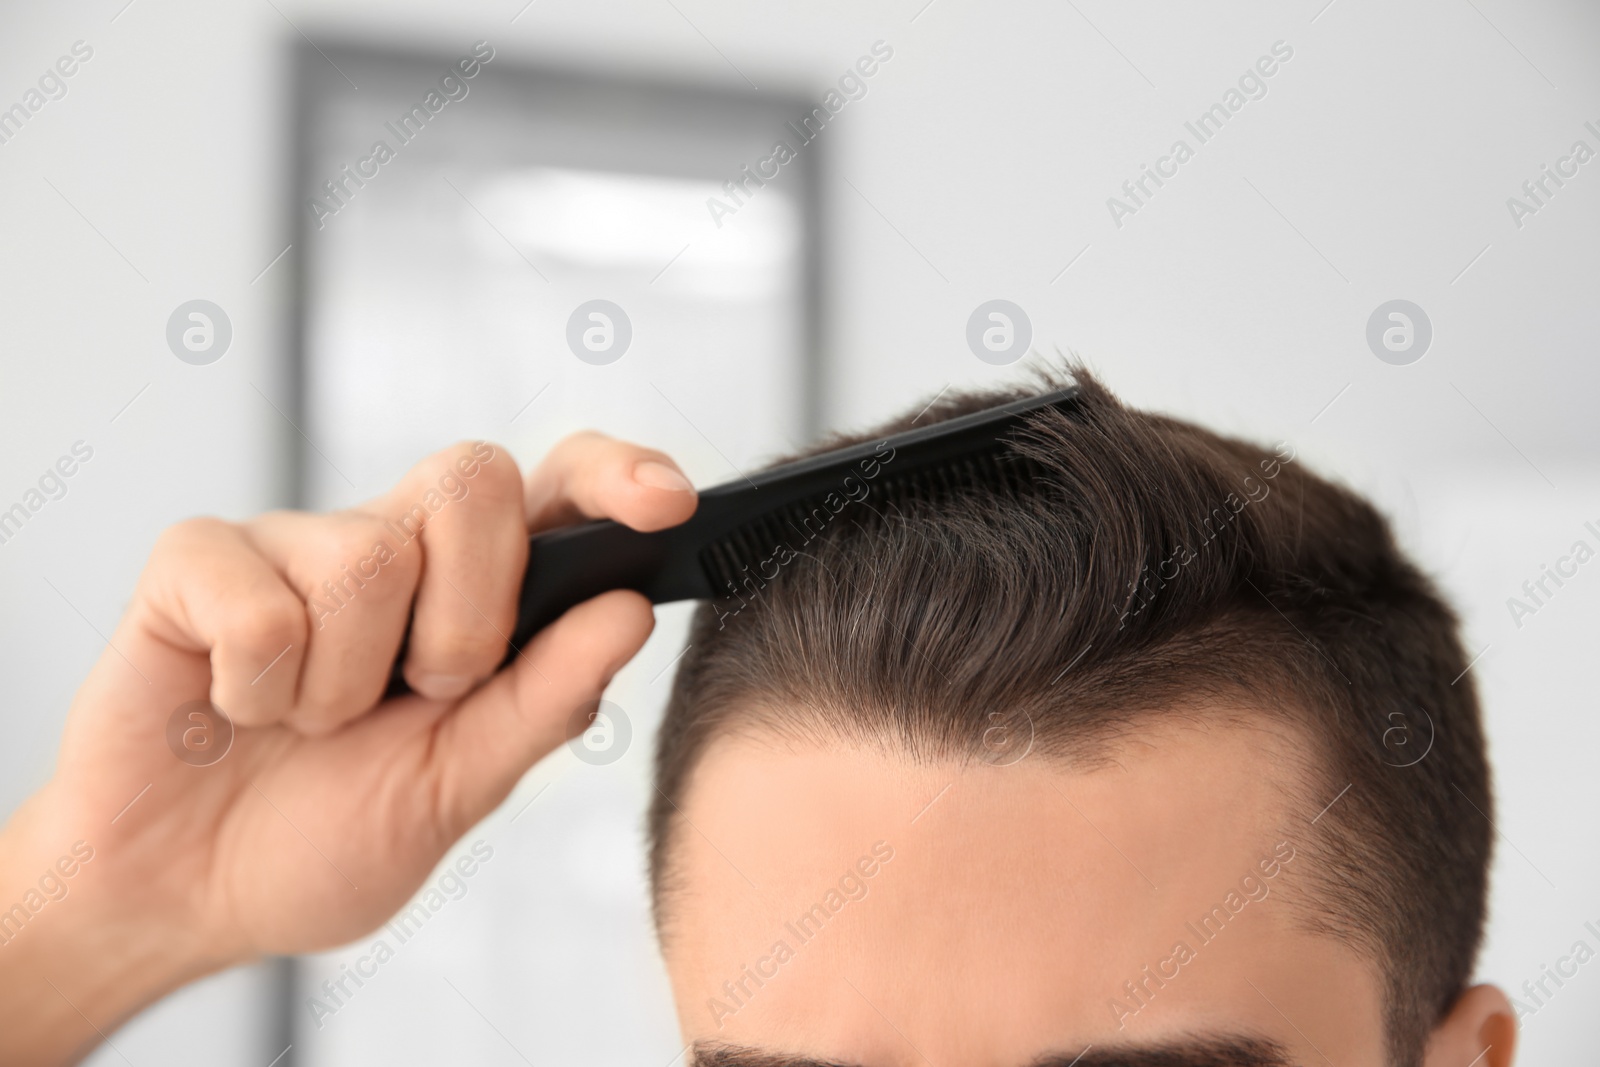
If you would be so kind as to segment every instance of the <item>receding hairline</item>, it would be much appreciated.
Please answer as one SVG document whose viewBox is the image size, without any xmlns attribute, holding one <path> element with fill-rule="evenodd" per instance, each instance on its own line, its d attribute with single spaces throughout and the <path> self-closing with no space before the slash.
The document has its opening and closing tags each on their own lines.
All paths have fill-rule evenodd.
<svg viewBox="0 0 1600 1067">
<path fill-rule="evenodd" d="M 1315 712 L 1289 700 L 1268 706 L 1241 687 L 1228 698 L 1213 694 L 1121 712 L 1115 719 L 1099 718 L 1091 730 L 1074 733 L 1070 712 L 1041 724 L 1035 745 L 1013 762 L 1011 751 L 992 758 L 981 749 L 933 751 L 915 744 L 915 738 L 840 728 L 859 719 L 846 709 L 786 706 L 756 697 L 725 719 L 727 726 L 705 741 L 687 771 L 670 828 L 666 831 L 652 892 L 658 931 L 664 950 L 672 943 L 674 904 L 687 892 L 691 879 L 683 864 L 679 838 L 689 821 L 686 810 L 695 806 L 706 786 L 706 771 L 751 751 L 766 753 L 868 753 L 912 767 L 991 768 L 1001 772 L 1026 761 L 1070 775 L 1107 774 L 1122 766 L 1121 759 L 1141 749 L 1165 748 L 1220 729 L 1259 739 L 1263 761 L 1254 769 L 1267 773 L 1283 803 L 1275 815 L 1283 827 L 1306 827 L 1338 790 L 1327 768 L 1327 741 L 1320 738 Z M 1314 907 L 1337 909 L 1337 902 L 1316 900 Z M 1325 934 L 1326 928 L 1312 922 L 1307 928 Z"/>
</svg>

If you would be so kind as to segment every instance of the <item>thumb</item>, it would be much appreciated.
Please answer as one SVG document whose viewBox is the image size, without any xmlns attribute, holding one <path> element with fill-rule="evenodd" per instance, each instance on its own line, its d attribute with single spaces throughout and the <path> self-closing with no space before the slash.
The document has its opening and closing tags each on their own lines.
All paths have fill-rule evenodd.
<svg viewBox="0 0 1600 1067">
<path fill-rule="evenodd" d="M 654 628 L 654 617 L 648 600 L 634 591 L 610 591 L 573 608 L 530 640 L 512 664 L 461 703 L 440 725 L 432 758 L 439 787 L 440 822 L 453 834 L 463 833 L 499 804 L 532 765 L 570 738 L 574 717 L 594 704 L 617 671 L 637 653 Z"/>
</svg>

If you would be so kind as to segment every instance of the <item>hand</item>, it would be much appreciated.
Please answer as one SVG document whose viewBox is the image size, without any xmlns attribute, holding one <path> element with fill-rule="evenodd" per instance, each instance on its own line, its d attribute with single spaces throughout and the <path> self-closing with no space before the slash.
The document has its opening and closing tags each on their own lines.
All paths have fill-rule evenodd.
<svg viewBox="0 0 1600 1067">
<path fill-rule="evenodd" d="M 643 531 L 677 524 L 692 515 L 698 498 L 666 456 L 591 433 L 567 439 L 524 481 L 508 452 L 485 444 L 456 446 L 421 463 L 390 493 L 356 509 L 324 516 L 279 511 L 239 525 L 206 519 L 183 522 L 161 536 L 124 617 L 71 708 L 55 776 L 0 835 L 0 889 L 13 896 L 83 841 L 65 899 L 49 902 L 0 947 L 0 1061 L 56 1063 L 148 1002 L 196 976 L 264 954 L 301 953 L 343 944 L 378 926 L 411 896 L 451 844 L 498 805 L 533 764 L 568 738 L 574 711 L 593 701 L 648 637 L 654 622 L 648 601 L 634 592 L 613 591 L 577 607 L 536 636 L 503 671 L 531 531 L 590 517 L 608 517 Z M 182 762 L 168 746 L 168 721 L 179 707 L 209 699 L 236 727 L 230 750 L 209 766 Z M 380 700 L 414 605 L 405 676 L 418 695 Z"/>
</svg>

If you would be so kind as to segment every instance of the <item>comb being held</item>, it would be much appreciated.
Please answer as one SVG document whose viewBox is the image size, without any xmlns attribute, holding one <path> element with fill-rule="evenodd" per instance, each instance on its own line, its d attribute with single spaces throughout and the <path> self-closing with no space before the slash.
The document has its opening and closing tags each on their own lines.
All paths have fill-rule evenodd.
<svg viewBox="0 0 1600 1067">
<path fill-rule="evenodd" d="M 782 545 L 807 540 L 804 531 L 820 509 L 826 514 L 872 497 L 877 508 L 906 497 L 930 497 L 968 484 L 1002 485 L 1028 476 L 1025 462 L 1007 454 L 1007 441 L 1034 411 L 1074 405 L 1079 390 L 1071 387 L 889 436 L 878 442 L 850 446 L 775 467 L 700 492 L 697 512 L 681 525 L 644 534 L 610 520 L 592 521 L 532 536 L 508 661 L 538 632 L 574 606 L 613 589 L 632 589 L 656 604 L 736 595 L 749 572 L 769 560 Z M 403 646 L 391 676 L 389 696 L 409 691 L 400 671 L 406 653 Z"/>
</svg>

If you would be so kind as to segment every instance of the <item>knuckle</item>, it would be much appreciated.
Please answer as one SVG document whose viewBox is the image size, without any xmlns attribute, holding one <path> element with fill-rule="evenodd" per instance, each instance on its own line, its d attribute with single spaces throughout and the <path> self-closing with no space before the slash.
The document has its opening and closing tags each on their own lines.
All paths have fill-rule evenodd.
<svg viewBox="0 0 1600 1067">
<path fill-rule="evenodd" d="M 213 517 L 204 516 L 186 519 L 164 529 L 158 537 L 152 554 L 156 557 L 183 556 L 202 546 L 213 543 L 232 535 L 234 528 L 230 523 Z"/>
<path fill-rule="evenodd" d="M 615 440 L 608 435 L 594 429 L 584 429 L 569 434 L 560 439 L 551 450 L 552 454 L 579 453 Z"/>
<path fill-rule="evenodd" d="M 491 453 L 489 458 L 480 462 L 475 481 L 475 488 L 496 504 L 520 506 L 523 492 L 522 474 L 508 449 L 490 445 Z"/>
<path fill-rule="evenodd" d="M 568 474 L 585 470 L 624 445 L 616 439 L 595 430 L 582 430 L 569 435 L 560 440 L 550 452 L 550 458 L 556 468 Z"/>
<path fill-rule="evenodd" d="M 430 457 L 421 464 L 416 474 L 416 498 L 405 502 L 405 521 L 418 525 L 449 507 L 463 506 L 469 509 L 520 508 L 523 490 L 521 473 L 509 450 L 485 441 L 462 441 Z"/>
<path fill-rule="evenodd" d="M 305 645 L 309 625 L 305 605 L 285 589 L 234 602 L 234 609 L 224 622 L 224 640 L 251 658 L 272 658 L 289 646 Z"/>
<path fill-rule="evenodd" d="M 600 487 L 612 483 L 619 477 L 630 481 L 632 468 L 640 461 L 646 459 L 664 460 L 670 465 L 671 461 L 655 450 L 627 441 L 595 433 L 563 456 L 562 470 L 567 491 L 575 495 L 595 492 Z"/>
<path fill-rule="evenodd" d="M 509 456 L 505 449 L 482 440 L 463 440 L 436 454 L 429 459 L 430 473 L 434 475 L 432 481 L 437 485 L 443 478 L 453 475 L 458 478 L 476 480 L 481 471 L 495 466 Z"/>
<path fill-rule="evenodd" d="M 322 546 L 324 556 L 323 562 L 332 564 L 335 568 L 352 564 L 361 557 L 372 552 L 376 543 L 382 540 L 387 532 L 380 519 L 361 513 L 343 513 L 335 517 L 325 534 Z"/>
<path fill-rule="evenodd" d="M 377 596 L 382 597 L 386 591 L 408 596 L 421 570 L 420 552 L 402 539 L 379 517 L 361 512 L 346 512 L 330 517 L 330 524 L 320 539 L 312 569 L 307 575 L 313 597 L 324 591 L 327 584 L 352 595 L 354 590 L 367 588 L 373 582 L 378 582 Z M 386 574 L 400 580 L 379 581 Z"/>
</svg>

